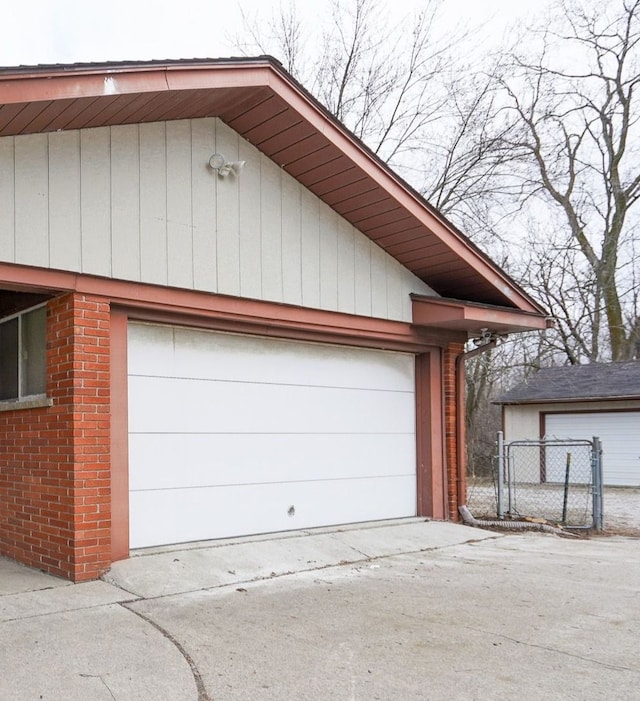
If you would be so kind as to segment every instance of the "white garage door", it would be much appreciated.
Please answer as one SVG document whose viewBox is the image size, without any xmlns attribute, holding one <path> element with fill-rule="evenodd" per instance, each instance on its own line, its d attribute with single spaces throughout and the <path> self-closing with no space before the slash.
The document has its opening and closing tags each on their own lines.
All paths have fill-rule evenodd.
<svg viewBox="0 0 640 701">
<path fill-rule="evenodd" d="M 640 412 L 601 412 L 595 413 L 549 414 L 545 419 L 546 437 L 582 439 L 591 440 L 595 435 L 601 439 L 603 450 L 603 467 L 604 483 L 609 485 L 632 486 L 640 486 Z"/>
<path fill-rule="evenodd" d="M 339 347 L 137 323 L 129 326 L 129 450 L 130 472 L 130 542 L 131 548 L 256 533 L 416 515 L 414 357 L 408 354 Z"/>
</svg>

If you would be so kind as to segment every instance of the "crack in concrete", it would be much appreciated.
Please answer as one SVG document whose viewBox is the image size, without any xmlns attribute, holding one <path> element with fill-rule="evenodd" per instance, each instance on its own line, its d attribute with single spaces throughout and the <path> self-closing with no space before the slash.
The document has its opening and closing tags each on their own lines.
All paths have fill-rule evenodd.
<svg viewBox="0 0 640 701">
<path fill-rule="evenodd" d="M 529 642 L 491 631 L 484 630 L 465 625 L 464 628 L 485 635 L 489 635 L 501 638 L 517 644 L 521 644 L 529 647 L 559 654 L 563 655 L 586 662 L 604 667 L 608 669 L 620 671 L 628 671 L 636 674 L 640 674 L 640 669 L 603 662 L 599 660 L 552 647 Z"/>
<path fill-rule="evenodd" d="M 398 552 L 379 555 L 368 555 L 349 544 L 349 548 L 363 557 L 359 560 L 343 560 L 336 563 L 329 563 L 322 565 L 285 571 L 266 575 L 257 575 L 249 579 L 244 579 L 197 587 L 193 589 L 181 590 L 168 593 L 149 596 L 127 589 L 111 578 L 103 578 L 106 583 L 136 597 L 134 600 L 152 601 L 204 591 L 212 591 L 229 587 L 235 587 L 253 583 L 258 583 L 294 575 L 343 567 L 356 566 L 385 559 L 422 553 L 436 552 L 468 544 L 473 545 L 504 538 L 502 534 L 485 538 L 444 545 L 432 546 L 415 550 L 405 550 Z M 472 558 L 469 562 L 476 562 Z"/>
<path fill-rule="evenodd" d="M 160 632 L 167 640 L 173 644 L 186 661 L 192 673 L 198 694 L 198 701 L 213 701 L 213 699 L 209 696 L 198 668 L 193 659 L 182 645 L 172 634 L 146 615 L 132 608 L 129 604 L 134 602 L 120 602 L 121 606 L 140 618 Z"/>
<path fill-rule="evenodd" d="M 87 678 L 94 678 L 99 679 L 108 691 L 111 697 L 114 701 L 118 701 L 117 700 L 111 689 L 108 685 L 104 679 L 102 675 L 96 674 L 92 674 L 80 673 L 80 677 Z"/>
<path fill-rule="evenodd" d="M 119 583 L 114 580 L 109 576 L 109 571 L 108 573 L 103 574 L 100 579 L 109 585 L 121 590 L 126 593 L 136 598 L 143 598 L 140 594 L 134 591 L 130 590 L 123 586 Z"/>
</svg>

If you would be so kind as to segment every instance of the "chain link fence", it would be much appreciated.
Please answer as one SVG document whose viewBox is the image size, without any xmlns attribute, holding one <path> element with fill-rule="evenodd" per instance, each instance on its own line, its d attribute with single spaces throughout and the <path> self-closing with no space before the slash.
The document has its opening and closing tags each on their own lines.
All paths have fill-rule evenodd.
<svg viewBox="0 0 640 701">
<path fill-rule="evenodd" d="M 481 479 L 469 478 L 467 505 L 476 518 L 540 519 L 572 528 L 602 528 L 602 480 L 601 451 L 597 437 L 593 441 L 569 440 L 514 441 L 510 443 L 503 443 L 500 432 L 498 439 L 498 454 L 494 458 L 490 477 Z"/>
</svg>

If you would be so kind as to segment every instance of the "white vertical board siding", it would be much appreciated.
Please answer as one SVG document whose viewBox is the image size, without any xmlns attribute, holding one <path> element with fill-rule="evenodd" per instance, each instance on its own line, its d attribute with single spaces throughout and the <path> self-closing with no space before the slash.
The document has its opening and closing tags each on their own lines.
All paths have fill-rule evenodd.
<svg viewBox="0 0 640 701">
<path fill-rule="evenodd" d="M 191 122 L 185 121 L 167 122 L 166 129 L 167 159 L 167 182 L 166 186 L 167 206 L 167 235 L 168 281 L 169 286 L 193 289 L 193 228 L 191 195 L 192 185 Z"/>
<path fill-rule="evenodd" d="M 262 212 L 262 201 L 255 198 L 255 192 L 261 192 L 261 169 L 253 167 L 244 169 L 238 183 L 240 201 L 244 204 L 239 210 L 239 215 L 240 259 L 239 263 L 240 273 L 240 295 L 246 298 L 261 299 L 263 293 L 262 280 L 263 276 L 262 261 L 263 242 L 261 234 Z M 240 140 L 239 149 L 239 159 L 255 163 L 260 161 L 254 149 L 247 142 Z"/>
<path fill-rule="evenodd" d="M 326 207 L 320 207 L 320 226 L 319 230 L 320 252 L 320 305 L 323 309 L 338 310 L 338 260 L 337 256 L 338 216 L 334 211 Z"/>
<path fill-rule="evenodd" d="M 337 308 L 348 313 L 355 313 L 356 309 L 355 304 L 355 229 L 346 221 L 338 216 L 337 247 Z"/>
<path fill-rule="evenodd" d="M 164 285 L 168 284 L 167 219 L 166 125 L 162 123 L 144 124 L 139 126 L 140 170 L 140 280 L 150 283 Z"/>
<path fill-rule="evenodd" d="M 213 292 L 217 290 L 216 213 L 216 179 L 210 177 L 207 163 L 201 157 L 202 153 L 215 153 L 215 122 L 212 118 L 192 121 L 191 138 L 191 162 L 192 172 L 191 176 L 192 186 L 191 192 L 193 224 L 193 289 Z"/>
<path fill-rule="evenodd" d="M 607 413 L 593 412 L 558 414 L 550 414 L 545 417 L 546 438 L 566 438 L 592 441 L 594 435 L 601 439 L 603 451 L 603 468 L 604 484 L 622 486 L 640 486 L 640 412 L 615 412 Z M 564 478 L 564 461 L 555 461 L 561 466 L 553 470 L 547 469 L 547 480 L 561 482 Z"/>
<path fill-rule="evenodd" d="M 80 271 L 82 267 L 82 256 L 80 232 L 81 228 L 80 163 L 80 131 L 52 133 L 49 138 L 49 258 L 51 267 L 55 269 L 65 268 L 74 271 Z"/>
<path fill-rule="evenodd" d="M 293 178 L 282 176 L 282 198 L 283 202 L 282 215 L 283 280 L 283 297 L 289 304 L 302 305 L 302 259 L 301 255 L 302 199 L 302 189 Z"/>
<path fill-rule="evenodd" d="M 111 252 L 113 275 L 117 279 L 139 280 L 141 275 L 140 256 L 140 175 L 138 125 L 130 125 L 111 132 Z"/>
<path fill-rule="evenodd" d="M 15 141 L 15 161 L 22 166 L 16 169 L 14 182 L 15 204 L 14 216 L 15 224 L 15 262 L 20 263 L 48 267 L 49 263 L 49 209 L 48 140 L 46 135 L 29 135 Z"/>
<path fill-rule="evenodd" d="M 69 232 L 69 236 L 75 235 L 81 238 L 82 264 L 81 272 L 109 277 L 112 275 L 111 214 L 112 208 L 117 208 L 117 202 L 112 202 L 111 183 L 111 128 L 98 128 L 80 131 L 81 191 L 81 219 L 79 232 Z M 51 178 L 60 177 L 56 174 L 52 174 Z"/>
<path fill-rule="evenodd" d="M 372 316 L 372 281 L 371 252 L 373 245 L 369 239 L 363 236 L 355 235 L 354 263 L 355 287 L 355 313 L 364 316 Z"/>
<path fill-rule="evenodd" d="M 223 179 L 210 170 L 208 176 L 217 180 L 216 197 L 217 264 L 218 292 L 238 297 L 241 293 L 240 246 L 240 192 L 238 180 L 232 174 Z M 219 128 L 222 124 L 217 122 L 216 133 L 216 151 L 220 153 L 230 162 L 239 160 L 239 148 L 240 136 L 229 128 Z M 259 230 L 246 234 L 250 236 L 259 236 Z M 203 159 L 208 160 L 211 154 L 203 154 Z M 259 164 L 254 162 L 253 167 L 259 169 Z M 254 197 L 260 197 L 258 193 L 250 193 Z M 252 202 L 247 202 L 248 206 L 254 206 Z M 251 198 L 248 192 L 246 197 Z"/>
<path fill-rule="evenodd" d="M 129 438 L 131 547 L 140 547 L 177 542 L 416 515 L 414 359 L 412 355 L 261 338 L 134 323 L 129 327 Z"/>
<path fill-rule="evenodd" d="M 302 305 L 308 307 L 321 308 L 320 303 L 320 211 L 321 201 L 304 188 L 301 192 L 301 264 L 302 286 Z"/>
<path fill-rule="evenodd" d="M 14 137 L 0 138 L 0 210 L 1 214 L 0 219 L 0 255 L 4 261 L 15 261 L 15 176 L 14 149 L 15 141 Z"/>
<path fill-rule="evenodd" d="M 261 168 L 260 201 L 261 259 L 261 278 L 262 286 L 260 298 L 279 302 L 283 301 L 283 258 L 282 235 L 282 170 L 267 158 L 260 158 Z"/>
<path fill-rule="evenodd" d="M 221 121 L 213 118 L 97 128 L 71 132 L 0 138 L 0 201 L 4 215 L 0 224 L 0 260 L 130 280 L 405 321 L 411 321 L 410 293 L 434 294 L 432 290 Z M 230 161 L 245 160 L 247 165 L 238 176 L 219 177 L 207 164 L 211 154 L 217 151 Z"/>
</svg>

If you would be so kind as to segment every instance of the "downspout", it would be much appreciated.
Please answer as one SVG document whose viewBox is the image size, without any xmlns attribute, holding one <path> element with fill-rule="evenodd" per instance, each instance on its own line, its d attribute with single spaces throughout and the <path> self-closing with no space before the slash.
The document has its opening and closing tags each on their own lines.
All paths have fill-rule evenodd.
<svg viewBox="0 0 640 701">
<path fill-rule="evenodd" d="M 456 357 L 455 368 L 456 396 L 456 429 L 455 433 L 456 443 L 456 494 L 458 506 L 466 504 L 466 446 L 465 442 L 466 432 L 465 420 L 466 416 L 465 387 L 465 378 L 464 363 L 469 359 L 495 348 L 500 340 L 504 338 L 483 328 L 481 337 L 472 340 L 479 346 Z"/>
<path fill-rule="evenodd" d="M 572 537 L 579 537 L 575 534 L 561 529 L 545 523 L 541 523 L 525 521 L 506 521 L 502 519 L 475 519 L 466 505 L 459 506 L 459 512 L 465 524 L 473 527 L 486 528 L 496 528 L 519 531 L 532 530 L 536 530 L 557 535 Z"/>
</svg>

